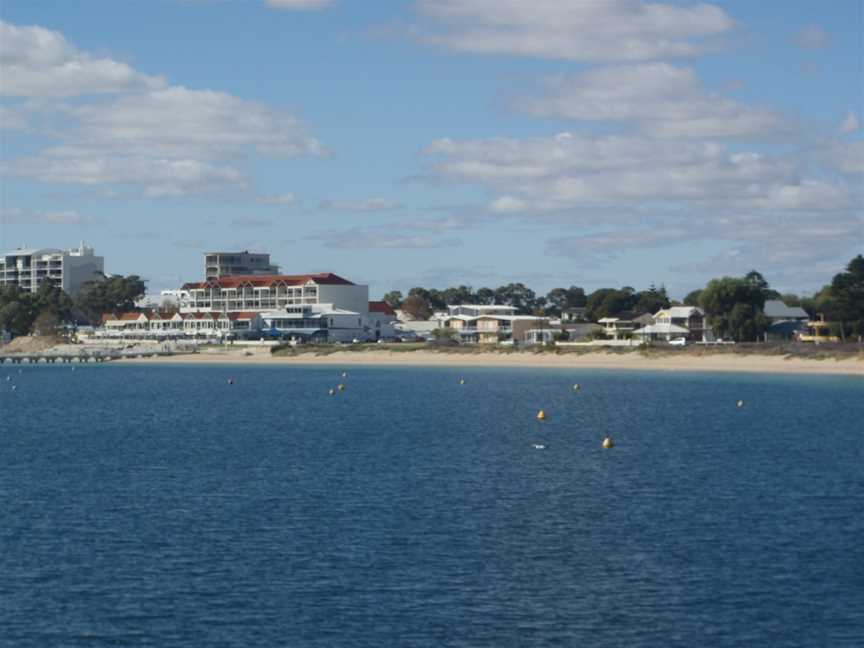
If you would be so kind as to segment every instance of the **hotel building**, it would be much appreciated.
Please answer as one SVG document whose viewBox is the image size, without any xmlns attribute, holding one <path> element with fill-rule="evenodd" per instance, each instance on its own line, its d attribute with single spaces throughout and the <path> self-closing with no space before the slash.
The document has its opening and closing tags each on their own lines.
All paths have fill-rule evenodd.
<svg viewBox="0 0 864 648">
<path fill-rule="evenodd" d="M 270 255 L 266 253 L 251 253 L 247 251 L 240 252 L 205 252 L 205 270 L 204 274 L 205 280 L 217 279 L 222 277 L 250 275 L 277 275 L 279 271 L 279 266 L 270 263 Z"/>
<path fill-rule="evenodd" d="M 48 279 L 71 296 L 76 295 L 86 282 L 102 279 L 104 269 L 104 258 L 95 255 L 92 247 L 87 246 L 82 242 L 79 247 L 65 250 L 47 248 L 39 249 L 20 249 L 0 255 L 0 287 L 9 286 L 16 286 L 23 291 L 34 293 L 38 291 L 40 285 Z"/>
</svg>

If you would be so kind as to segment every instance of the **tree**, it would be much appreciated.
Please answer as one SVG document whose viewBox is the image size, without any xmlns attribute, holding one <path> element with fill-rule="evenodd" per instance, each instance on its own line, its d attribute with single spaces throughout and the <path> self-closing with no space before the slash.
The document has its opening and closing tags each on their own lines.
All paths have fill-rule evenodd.
<svg viewBox="0 0 864 648">
<path fill-rule="evenodd" d="M 705 310 L 709 322 L 716 333 L 722 336 L 730 336 L 743 341 L 756 339 L 764 330 L 764 315 L 761 321 L 756 321 L 756 313 L 761 314 L 764 307 L 765 297 L 763 290 L 758 284 L 745 278 L 725 277 L 711 280 L 701 293 L 699 299 L 700 306 Z M 752 326 L 745 326 L 741 320 L 748 316 L 753 322 Z M 739 305 L 743 307 L 735 310 Z"/>
<path fill-rule="evenodd" d="M 432 313 L 426 300 L 417 293 L 406 298 L 402 303 L 401 308 L 404 313 L 416 320 L 428 320 Z"/>
<path fill-rule="evenodd" d="M 395 291 L 391 291 L 387 293 L 383 296 L 383 301 L 388 304 L 392 308 L 397 309 L 401 307 L 403 299 L 402 293 L 397 290 Z"/>
<path fill-rule="evenodd" d="M 845 271 L 834 276 L 829 288 L 830 298 L 826 314 L 840 323 L 840 332 L 844 342 L 846 338 L 846 331 L 860 335 L 864 332 L 864 256 L 859 254 L 849 262 Z"/>
<path fill-rule="evenodd" d="M 532 313 L 536 305 L 536 296 L 533 290 L 529 289 L 523 283 L 512 283 L 495 289 L 495 303 L 513 306 L 518 314 L 528 314 Z"/>
<path fill-rule="evenodd" d="M 751 286 L 761 291 L 763 295 L 764 299 L 778 299 L 781 294 L 771 288 L 762 274 L 755 270 L 752 270 L 744 276 L 744 280 Z"/>
<path fill-rule="evenodd" d="M 702 291 L 701 289 L 697 289 L 692 291 L 686 295 L 683 301 L 684 305 L 689 306 L 699 306 L 700 302 L 700 298 Z"/>
<path fill-rule="evenodd" d="M 98 323 L 103 313 L 112 312 L 125 312 L 135 310 L 135 303 L 146 293 L 146 284 L 138 275 L 132 275 L 125 277 L 118 275 L 114 275 L 99 281 L 89 282 L 84 285 L 75 299 L 75 305 L 91 324 Z"/>
<path fill-rule="evenodd" d="M 493 305 L 495 302 L 495 293 L 492 289 L 485 287 L 481 287 L 477 292 L 475 297 L 478 304 L 485 305 Z"/>
<path fill-rule="evenodd" d="M 570 288 L 555 288 L 549 291 L 546 297 L 546 301 L 548 305 L 546 310 L 550 314 L 560 316 L 566 309 L 585 306 L 587 299 L 583 289 L 576 286 L 570 286 Z"/>
<path fill-rule="evenodd" d="M 635 295 L 636 301 L 634 309 L 643 313 L 655 313 L 658 311 L 669 307 L 670 302 L 664 285 L 658 290 L 652 285 L 649 290 L 640 292 Z"/>
<path fill-rule="evenodd" d="M 620 290 L 612 288 L 602 288 L 595 291 L 590 294 L 587 299 L 586 310 L 586 316 L 591 321 L 596 321 L 605 317 L 611 317 L 628 310 L 632 309 L 636 302 L 635 292 L 632 288 L 626 287 Z"/>
</svg>

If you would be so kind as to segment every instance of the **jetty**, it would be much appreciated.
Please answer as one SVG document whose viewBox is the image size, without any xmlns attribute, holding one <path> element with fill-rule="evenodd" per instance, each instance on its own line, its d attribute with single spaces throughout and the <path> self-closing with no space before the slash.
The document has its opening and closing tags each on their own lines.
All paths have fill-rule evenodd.
<svg viewBox="0 0 864 648">
<path fill-rule="evenodd" d="M 187 351 L 180 352 L 169 350 L 142 350 L 110 350 L 84 351 L 77 353 L 65 352 L 53 353 L 49 351 L 41 352 L 0 353 L 0 364 L 9 363 L 13 364 L 64 363 L 83 363 L 94 362 L 98 363 L 131 358 L 148 358 L 181 355 L 191 353 Z"/>
</svg>

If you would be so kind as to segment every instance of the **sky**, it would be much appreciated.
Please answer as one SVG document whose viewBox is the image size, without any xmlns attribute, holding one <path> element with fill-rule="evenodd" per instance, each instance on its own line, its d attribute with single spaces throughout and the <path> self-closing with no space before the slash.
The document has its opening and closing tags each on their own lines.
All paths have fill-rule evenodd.
<svg viewBox="0 0 864 648">
<path fill-rule="evenodd" d="M 860 0 L 695 3 L 681 0 L 147 0 L 2 0 L 0 18 L 0 248 L 73 247 L 83 240 L 105 258 L 106 273 L 144 276 L 151 294 L 202 278 L 204 251 L 267 251 L 286 274 L 333 272 L 369 286 L 372 297 L 413 287 L 496 286 L 519 281 L 541 293 L 558 286 L 606 287 L 663 285 L 677 299 L 715 277 L 759 270 L 777 290 L 811 294 L 864 250 L 864 3 Z"/>
</svg>

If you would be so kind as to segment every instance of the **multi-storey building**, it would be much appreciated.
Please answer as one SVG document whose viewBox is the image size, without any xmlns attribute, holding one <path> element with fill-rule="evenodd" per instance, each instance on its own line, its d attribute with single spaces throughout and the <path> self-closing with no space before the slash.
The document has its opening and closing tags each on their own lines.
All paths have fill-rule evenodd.
<svg viewBox="0 0 864 648">
<path fill-rule="evenodd" d="M 468 343 L 497 343 L 502 341 L 525 342 L 531 343 L 545 340 L 552 335 L 548 318 L 523 315 L 517 315 L 514 307 L 499 305 L 448 305 L 449 314 L 443 320 L 445 327 L 454 331 L 461 341 Z M 541 331 L 549 331 L 548 336 Z"/>
<path fill-rule="evenodd" d="M 270 255 L 266 253 L 251 253 L 247 251 L 240 252 L 205 252 L 205 280 L 217 279 L 222 277 L 252 275 L 277 275 L 279 271 L 279 266 L 270 263 Z"/>
<path fill-rule="evenodd" d="M 18 249 L 1 255 L 0 260 L 0 286 L 18 286 L 22 291 L 36 292 L 45 281 L 49 280 L 69 294 L 74 296 L 86 282 L 102 279 L 104 269 L 104 258 L 95 255 L 92 247 L 87 246 L 82 242 L 79 247 L 66 250 L 48 248 L 38 249 Z"/>
</svg>

